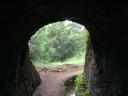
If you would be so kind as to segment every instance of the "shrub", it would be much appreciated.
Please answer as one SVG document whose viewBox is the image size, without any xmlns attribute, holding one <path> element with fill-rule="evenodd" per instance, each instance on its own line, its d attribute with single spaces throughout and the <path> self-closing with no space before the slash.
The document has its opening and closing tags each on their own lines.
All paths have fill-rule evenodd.
<svg viewBox="0 0 128 96">
<path fill-rule="evenodd" d="M 85 81 L 86 83 L 86 79 L 84 75 L 78 75 L 76 78 L 75 83 L 76 89 L 75 90 L 77 95 L 80 96 L 91 96 L 89 91 L 86 86 Z"/>
</svg>

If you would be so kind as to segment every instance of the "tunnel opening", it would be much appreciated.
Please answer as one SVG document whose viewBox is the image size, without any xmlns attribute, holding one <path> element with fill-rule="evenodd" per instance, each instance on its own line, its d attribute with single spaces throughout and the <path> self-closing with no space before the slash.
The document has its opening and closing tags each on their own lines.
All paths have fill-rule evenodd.
<svg viewBox="0 0 128 96">
<path fill-rule="evenodd" d="M 45 76 L 48 78 L 49 78 L 55 74 L 58 76 L 59 76 L 58 72 L 59 73 L 63 73 L 61 75 L 70 74 L 72 75 L 70 76 L 70 75 L 65 78 L 66 77 L 62 78 L 66 80 L 67 78 L 72 77 L 78 75 L 80 72 L 81 74 L 84 72 L 84 68 L 86 63 L 85 58 L 86 57 L 87 49 L 89 38 L 89 33 L 87 29 L 82 25 L 78 23 L 67 20 L 64 21 L 61 21 L 53 23 L 51 23 L 47 25 L 42 27 L 32 36 L 31 37 L 28 43 L 29 47 L 29 58 L 33 64 L 36 68 L 39 73 L 40 74 L 43 72 L 43 75 L 41 75 L 39 76 L 42 78 L 41 76 Z M 69 89 L 67 94 L 64 96 L 66 96 L 69 94 L 72 96 L 72 90 Z M 49 75 L 48 71 L 52 73 Z M 48 87 L 46 86 L 39 86 L 42 87 Z M 47 95 L 45 94 L 48 94 L 44 92 L 43 94 Z M 43 80 L 43 84 L 45 84 L 44 81 Z M 75 89 L 74 91 L 73 95 L 75 93 Z M 45 82 L 48 83 L 47 80 Z M 35 94 L 39 94 L 37 93 L 35 92 Z M 83 78 L 79 78 L 81 79 L 83 79 Z M 46 73 L 45 75 L 44 72 Z M 56 78 L 51 78 L 54 79 Z M 74 84 L 75 86 L 75 81 Z M 69 86 L 70 88 L 70 83 Z M 61 77 L 63 77 L 62 75 Z M 79 77 L 81 76 L 77 76 Z M 78 80 L 77 82 L 79 82 Z"/>
</svg>

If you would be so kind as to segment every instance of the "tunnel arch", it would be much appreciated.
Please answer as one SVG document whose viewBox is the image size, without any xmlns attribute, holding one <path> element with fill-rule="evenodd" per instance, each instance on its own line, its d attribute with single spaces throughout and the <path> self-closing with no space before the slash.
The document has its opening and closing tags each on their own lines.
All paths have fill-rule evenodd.
<svg viewBox="0 0 128 96">
<path fill-rule="evenodd" d="M 128 45 L 124 45 L 127 44 L 127 19 L 127 8 L 126 4 L 117 3 L 113 4 L 109 2 L 99 3 L 87 1 L 86 5 L 84 2 L 75 4 L 76 3 L 69 2 L 57 6 L 51 3 L 49 3 L 47 10 L 43 13 L 38 14 L 33 12 L 32 11 L 33 15 L 29 13 L 31 9 L 34 9 L 36 5 L 36 7 L 44 6 L 46 4 L 32 0 L 29 0 L 28 6 L 26 5 L 22 6 L 23 2 L 17 2 L 11 3 L 7 2 L 5 3 L 1 3 L 0 9 L 2 13 L 1 18 L 1 39 L 1 55 L 2 59 L 1 62 L 3 63 L 2 68 L 4 70 L 0 70 L 1 78 L 0 77 L 1 88 L 0 86 L 1 91 L 0 95 L 6 96 L 11 94 L 15 95 L 14 91 L 9 91 L 15 89 L 15 80 L 19 80 L 20 75 L 19 73 L 19 69 L 22 69 L 20 65 L 24 65 L 23 62 L 27 46 L 27 42 L 32 34 L 41 26 L 46 24 L 50 22 L 61 20 L 63 18 L 72 18 L 73 16 L 77 17 L 76 22 L 85 25 L 91 34 L 91 40 L 93 47 L 95 55 L 95 63 L 91 67 L 92 70 L 90 70 L 92 73 L 88 78 L 90 78 L 90 81 L 92 88 L 92 92 L 93 96 L 124 96 L 128 94 L 128 79 L 127 75 L 128 71 L 127 70 L 128 66 L 127 65 L 128 61 L 126 60 L 128 51 L 127 52 Z M 59 11 L 62 7 L 62 6 L 66 8 L 62 15 Z M 72 6 L 67 7 L 66 4 L 71 5 L 72 3 Z M 91 83 L 94 79 L 95 77 L 95 81 Z M 95 74 L 92 72 L 97 72 Z M 46 16 L 45 14 L 46 11 Z"/>
<path fill-rule="evenodd" d="M 88 30 L 89 34 L 89 38 L 88 36 L 89 40 L 88 38 L 87 42 L 84 43 L 87 43 L 87 53 L 86 54 L 88 55 L 85 55 L 85 61 L 88 61 L 85 63 L 84 61 L 84 71 L 86 74 L 85 75 L 90 78 L 90 75 L 93 75 L 89 73 L 92 73 L 90 72 L 91 68 L 92 67 L 90 67 L 92 63 L 94 64 L 94 59 L 95 59 L 92 45 L 91 41 L 91 37 L 92 29 L 91 32 L 89 31 Z M 47 26 L 45 25 L 52 24 L 57 22 L 61 22 L 65 21 L 61 19 L 57 19 L 57 21 L 55 20 L 48 22 L 43 23 L 45 24 L 41 24 L 41 21 L 37 27 L 36 25 L 36 28 L 33 32 L 29 37 L 29 40 L 27 41 L 29 41 L 31 37 L 35 34 L 36 34 L 37 31 L 41 28 L 43 27 L 41 26 Z M 65 16 L 66 19 L 64 19 L 72 22 L 74 22 L 83 26 L 87 29 L 86 30 L 90 29 L 89 25 L 87 28 L 85 25 L 88 25 L 82 21 L 82 24 L 80 23 L 82 19 L 73 20 L 69 19 L 68 20 Z M 87 81 L 87 85 L 90 91 L 93 91 L 90 86 L 92 86 L 90 83 L 90 79 L 88 80 Z M 69 15 L 68 18 L 70 18 Z M 92 80 L 93 77 L 91 77 Z M 90 63 L 90 66 L 89 65 Z"/>
</svg>

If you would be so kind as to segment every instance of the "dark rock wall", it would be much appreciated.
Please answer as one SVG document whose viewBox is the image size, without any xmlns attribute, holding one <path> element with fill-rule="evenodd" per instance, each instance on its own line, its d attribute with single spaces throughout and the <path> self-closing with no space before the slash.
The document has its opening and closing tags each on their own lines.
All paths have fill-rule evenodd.
<svg viewBox="0 0 128 96">
<path fill-rule="evenodd" d="M 104 14 L 105 19 L 100 18 L 95 25 L 96 27 L 94 28 L 93 26 L 94 33 L 91 34 L 91 42 L 93 47 L 89 47 L 88 55 L 89 53 L 92 57 L 89 61 L 90 56 L 86 58 L 87 62 L 89 62 L 89 64 L 87 64 L 88 68 L 87 70 L 88 84 L 89 89 L 91 90 L 92 96 L 127 96 L 128 94 L 128 87 L 127 69 L 128 67 L 126 57 L 127 59 L 127 50 L 126 50 L 128 47 L 126 44 L 128 43 L 127 39 L 126 39 L 128 35 L 127 31 L 127 27 L 128 27 L 126 23 L 128 19 L 124 17 L 127 16 L 126 8 L 125 3 L 121 8 L 117 5 L 113 5 L 113 7 L 109 6 L 111 8 L 106 15 Z M 108 7 L 107 11 L 109 9 Z M 101 17 L 103 14 L 101 15 L 100 13 Z M 98 27 L 97 25 L 98 23 Z"/>
<path fill-rule="evenodd" d="M 30 60 L 28 56 L 28 53 L 27 55 L 26 53 L 27 56 L 25 56 L 25 61 L 23 65 L 21 66 L 20 66 L 17 77 L 16 78 L 15 85 L 15 89 L 14 94 L 16 94 L 12 96 L 32 96 L 33 93 L 38 85 L 40 84 L 41 80 L 38 73 L 35 68 L 31 61 Z"/>
</svg>

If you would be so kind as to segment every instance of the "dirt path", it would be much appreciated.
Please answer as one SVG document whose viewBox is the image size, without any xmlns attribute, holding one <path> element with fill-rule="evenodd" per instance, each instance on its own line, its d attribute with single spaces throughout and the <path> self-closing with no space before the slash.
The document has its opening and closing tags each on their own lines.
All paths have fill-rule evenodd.
<svg viewBox="0 0 128 96">
<path fill-rule="evenodd" d="M 55 70 L 45 71 L 41 71 L 39 72 L 42 82 L 37 88 L 33 96 L 62 96 L 63 88 L 62 90 L 63 81 L 71 77 L 81 73 L 83 72 L 82 69 L 83 68 L 74 67 L 70 67 L 68 65 L 65 71 Z M 65 68 L 62 66 L 61 66 L 61 67 Z"/>
</svg>

